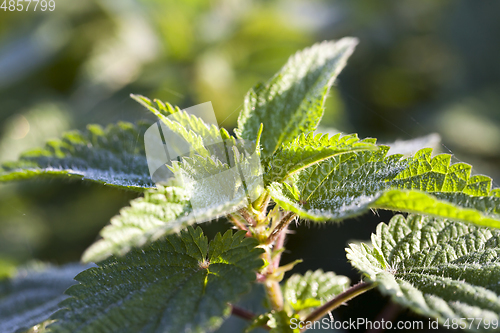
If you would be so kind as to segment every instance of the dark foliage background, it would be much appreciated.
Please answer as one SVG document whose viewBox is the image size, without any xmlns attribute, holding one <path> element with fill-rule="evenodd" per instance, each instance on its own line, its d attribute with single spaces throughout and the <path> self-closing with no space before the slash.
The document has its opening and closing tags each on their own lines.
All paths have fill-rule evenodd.
<svg viewBox="0 0 500 333">
<path fill-rule="evenodd" d="M 472 163 L 475 172 L 488 174 L 498 181 L 500 177 L 500 43 L 499 1 L 356 1 L 290 0 L 255 1 L 247 0 L 97 0 L 79 1 L 57 0 L 54 12 L 0 12 L 0 162 L 16 159 L 20 152 L 38 146 L 72 128 L 83 129 L 89 123 L 107 124 L 121 120 L 133 121 L 152 117 L 127 96 L 131 93 L 139 93 L 184 107 L 207 101 L 212 101 L 220 126 L 233 129 L 245 92 L 258 81 L 266 80 L 297 50 L 322 40 L 355 35 L 361 43 L 328 98 L 322 126 L 379 138 L 383 142 L 415 138 L 435 131 L 442 136 L 441 152 L 454 152 L 455 159 Z M 98 232 L 120 208 L 136 195 L 101 186 L 50 180 L 0 185 L 0 277 L 12 274 L 17 266 L 36 260 L 59 264 L 79 260 L 82 251 L 96 239 Z M 389 220 L 391 213 L 378 212 L 336 225 L 301 224 L 293 228 L 283 260 L 304 259 L 304 263 L 295 267 L 297 272 L 320 268 L 349 276 L 355 283 L 360 277 L 346 261 L 344 249 L 350 240 L 367 240 L 378 222 Z M 374 320 L 388 302 L 373 290 L 335 313 L 337 319 L 364 317 Z M 227 227 L 226 221 L 217 221 L 203 227 L 211 235 Z M 396 320 L 424 320 L 403 309 Z M 236 331 L 242 323 L 234 319 L 221 330 Z"/>
</svg>

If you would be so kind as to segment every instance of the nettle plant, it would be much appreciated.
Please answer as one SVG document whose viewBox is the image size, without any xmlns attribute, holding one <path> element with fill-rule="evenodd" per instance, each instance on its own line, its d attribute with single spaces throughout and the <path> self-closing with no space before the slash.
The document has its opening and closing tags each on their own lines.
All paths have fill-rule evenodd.
<svg viewBox="0 0 500 333">
<path fill-rule="evenodd" d="M 215 330 L 232 314 L 249 320 L 248 330 L 259 327 L 275 332 L 303 332 L 331 311 L 360 294 L 374 287 L 397 303 L 448 327 L 479 331 L 495 328 L 500 311 L 500 231 L 500 189 L 492 189 L 492 179 L 482 175 L 471 176 L 471 166 L 464 163 L 451 164 L 449 154 L 432 155 L 432 149 L 421 149 L 414 156 L 388 155 L 389 146 L 379 145 L 371 138 L 361 140 L 355 135 L 331 135 L 313 134 L 322 118 L 324 101 L 333 82 L 357 44 L 356 39 L 346 38 L 335 42 L 323 42 L 295 54 L 281 70 L 265 84 L 259 84 L 247 93 L 236 131 L 236 138 L 252 142 L 260 160 L 263 182 L 257 199 L 242 207 L 240 202 L 223 203 L 198 212 L 198 221 L 226 217 L 233 228 L 209 241 L 191 213 L 192 188 L 176 182 L 178 172 L 191 175 L 214 174 L 231 167 L 214 156 L 196 156 L 172 163 L 173 180 L 164 186 L 157 186 L 151 182 L 144 150 L 143 133 L 151 124 L 120 123 L 103 128 L 91 124 L 85 132 L 69 132 L 59 141 L 50 141 L 44 148 L 25 153 L 19 161 L 2 166 L 0 180 L 5 181 L 43 176 L 73 177 L 128 190 L 142 191 L 144 195 L 134 200 L 102 230 L 100 239 L 83 254 L 83 262 L 96 262 L 75 276 L 82 266 L 72 265 L 40 271 L 29 271 L 0 283 L 0 332 L 16 332 L 47 325 L 50 332 L 210 332 Z M 346 257 L 362 274 L 362 281 L 351 286 L 348 278 L 320 270 L 293 275 L 285 282 L 282 277 L 297 263 L 280 264 L 288 226 L 294 221 L 337 222 L 379 209 L 406 213 L 378 225 L 369 244 L 350 244 Z M 161 102 L 134 96 L 170 128 L 190 142 L 206 143 L 208 138 L 218 135 L 229 141 L 235 139 L 225 130 L 206 125 L 201 119 Z M 237 305 L 238 298 L 259 283 L 265 289 L 267 313 L 253 314 Z M 483 322 L 464 325 L 460 318 L 481 318 Z M 174 120 L 164 120 L 174 114 Z"/>
</svg>

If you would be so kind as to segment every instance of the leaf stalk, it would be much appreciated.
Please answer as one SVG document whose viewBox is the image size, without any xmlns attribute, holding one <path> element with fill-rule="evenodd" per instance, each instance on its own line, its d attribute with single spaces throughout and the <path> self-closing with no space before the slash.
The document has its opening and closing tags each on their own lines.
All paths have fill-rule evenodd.
<svg viewBox="0 0 500 333">
<path fill-rule="evenodd" d="M 331 300 L 315 310 L 307 316 L 304 320 L 304 322 L 314 322 L 321 319 L 328 313 L 334 310 L 344 303 L 369 290 L 375 287 L 375 285 L 367 282 L 360 282 L 341 293 Z M 304 328 L 301 332 L 305 332 Z"/>
<path fill-rule="evenodd" d="M 257 223 L 253 216 L 245 209 L 242 209 L 238 211 L 241 215 L 247 222 L 250 226 L 255 227 L 257 226 Z"/>
<path fill-rule="evenodd" d="M 284 233 L 285 233 L 288 226 L 296 217 L 297 216 L 294 212 L 289 212 L 284 215 L 284 216 L 268 237 L 267 244 L 271 244 L 277 240 L 283 232 Z M 284 242 L 284 239 L 281 241 Z"/>
<path fill-rule="evenodd" d="M 257 318 L 257 315 L 249 311 L 239 307 L 232 305 L 231 306 L 231 314 L 252 322 L 253 321 Z M 265 324 L 261 326 L 261 327 L 267 330 L 271 330 L 271 328 Z"/>
</svg>

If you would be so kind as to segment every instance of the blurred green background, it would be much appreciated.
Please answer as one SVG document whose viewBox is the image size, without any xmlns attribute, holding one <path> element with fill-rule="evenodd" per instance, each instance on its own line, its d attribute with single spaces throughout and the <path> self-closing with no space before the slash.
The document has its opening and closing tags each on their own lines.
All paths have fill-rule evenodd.
<svg viewBox="0 0 500 333">
<path fill-rule="evenodd" d="M 318 41 L 354 36 L 360 38 L 360 44 L 329 95 L 322 126 L 379 138 L 381 142 L 411 139 L 437 131 L 442 137 L 441 152 L 454 152 L 455 160 L 473 163 L 475 173 L 485 173 L 500 181 L 500 22 L 500 1 L 423 1 L 229 0 L 57 0 L 54 12 L 0 12 L 0 162 L 16 159 L 23 150 L 36 147 L 70 129 L 84 129 L 88 123 L 107 124 L 122 120 L 154 119 L 128 96 L 132 92 L 170 102 L 183 108 L 207 101 L 212 102 L 220 125 L 233 130 L 246 91 L 257 82 L 266 80 L 283 65 L 291 54 Z M 123 192 L 102 186 L 52 180 L 36 180 L 0 186 L 0 276 L 12 272 L 15 267 L 35 259 L 58 264 L 78 260 L 84 249 L 96 240 L 99 231 L 136 193 Z M 388 221 L 390 214 L 382 212 L 337 225 L 296 227 L 288 242 L 289 253 L 284 254 L 284 262 L 299 258 L 306 260 L 295 271 L 321 268 L 349 276 L 355 281 L 360 278 L 345 260 L 344 248 L 350 239 L 367 239 L 379 221 Z M 340 317 L 349 318 L 362 308 L 367 317 L 375 316 L 381 308 L 365 308 L 367 303 L 384 304 L 385 300 L 374 292 L 353 304 L 353 310 L 340 310 Z M 209 235 L 228 226 L 223 220 L 205 226 Z"/>
</svg>

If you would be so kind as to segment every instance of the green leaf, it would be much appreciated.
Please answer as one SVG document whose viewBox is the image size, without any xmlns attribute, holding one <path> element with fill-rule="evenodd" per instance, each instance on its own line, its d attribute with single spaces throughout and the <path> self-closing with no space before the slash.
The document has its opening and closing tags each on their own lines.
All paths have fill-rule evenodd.
<svg viewBox="0 0 500 333">
<path fill-rule="evenodd" d="M 245 238 L 245 232 L 241 231 L 234 234 L 228 230 L 222 237 L 219 233 L 212 242 L 208 243 L 200 228 L 194 229 L 190 227 L 177 235 L 172 235 L 145 248 L 131 251 L 125 257 L 119 258 L 112 257 L 103 262 L 99 263 L 99 267 L 87 270 L 75 277 L 80 283 L 67 290 L 67 294 L 73 296 L 60 305 L 65 308 L 54 316 L 58 321 L 50 327 L 52 332 L 121 332 L 207 332 L 215 330 L 230 314 L 230 302 L 236 301 L 239 295 L 248 291 L 256 276 L 255 272 L 263 263 L 260 256 L 264 250 L 255 247 L 258 242 L 251 238 Z"/>
<path fill-rule="evenodd" d="M 19 161 L 4 164 L 0 169 L 0 181 L 7 181 L 31 178 L 38 176 L 53 176 L 77 178 L 96 182 L 127 189 L 140 190 L 155 188 L 151 179 L 145 154 L 144 134 L 151 124 L 141 123 L 134 125 L 122 122 L 115 125 L 110 125 L 104 129 L 97 125 L 89 125 L 84 132 L 74 131 L 65 134 L 62 139 L 49 141 L 43 149 L 36 149 L 23 154 Z M 192 148 L 192 152 L 205 157 L 214 156 L 227 163 L 225 150 L 220 131 L 213 125 L 208 125 L 200 118 L 161 102 L 157 101 L 158 109 L 154 108 L 152 102 L 141 96 L 133 97 L 154 112 L 171 132 L 183 138 Z"/>
<path fill-rule="evenodd" d="M 461 198 L 457 195 L 451 195 L 447 198 L 439 193 L 435 196 L 417 191 L 391 190 L 383 193 L 370 207 L 397 211 L 401 211 L 413 213 L 424 213 L 430 215 L 450 218 L 451 219 L 473 223 L 482 226 L 487 226 L 496 228 L 500 228 L 500 218 L 498 215 L 498 198 L 478 197 L 472 197 L 466 194 Z M 496 214 L 491 216 L 480 213 L 483 212 L 493 212 Z M 439 197 L 445 198 L 440 201 Z M 458 206 L 467 207 L 462 208 Z"/>
<path fill-rule="evenodd" d="M 268 313 L 258 316 L 252 323 L 245 331 L 246 333 L 250 332 L 255 329 L 265 325 L 270 328 L 269 333 L 300 333 L 300 329 L 298 327 L 298 323 L 300 322 L 298 315 L 294 314 L 291 316 L 287 314 L 284 310 L 280 311 L 272 311 Z M 296 323 L 297 325 L 293 325 Z"/>
<path fill-rule="evenodd" d="M 374 140 L 368 139 L 360 141 L 356 134 L 341 136 L 340 133 L 329 138 L 328 135 L 316 134 L 311 133 L 307 135 L 302 134 L 292 142 L 284 144 L 270 157 L 268 162 L 263 163 L 268 166 L 265 175 L 265 183 L 278 182 L 282 181 L 289 176 L 299 171 L 329 158 L 333 156 L 349 152 L 371 149 L 375 151 L 377 147 L 374 143 Z"/>
<path fill-rule="evenodd" d="M 46 320 L 55 312 L 60 309 L 58 303 L 68 297 L 63 294 L 67 288 L 76 283 L 72 278 L 87 267 L 77 264 L 70 264 L 59 268 L 53 267 L 40 271 L 32 270 L 20 270 L 15 278 L 0 281 L 0 332 L 5 333 L 10 333 L 23 331 Z"/>
<path fill-rule="evenodd" d="M 228 164 L 223 137 L 229 136 L 229 140 L 235 140 L 224 130 L 219 130 L 215 124 L 207 124 L 203 119 L 171 105 L 157 100 L 153 102 L 145 97 L 138 95 L 131 95 L 133 99 L 137 101 L 144 106 L 159 118 L 165 128 L 162 135 L 168 135 L 164 138 L 169 145 L 169 150 L 179 150 L 179 156 L 185 156 L 185 149 L 188 145 L 190 149 L 189 153 L 191 157 L 196 155 L 206 157 L 214 156 L 224 163 Z M 206 109 L 202 107 L 197 111 L 203 111 Z M 217 120 L 211 119 L 215 122 Z"/>
<path fill-rule="evenodd" d="M 174 124 L 175 122 L 186 130 L 183 134 L 191 132 L 194 133 L 201 138 L 205 146 L 211 145 L 221 139 L 221 134 L 218 128 L 213 124 L 208 124 L 202 119 L 194 115 L 182 110 L 178 107 L 175 107 L 168 103 L 165 103 L 159 100 L 152 101 L 143 96 L 137 95 L 131 95 L 131 97 L 149 110 L 167 125 L 170 125 L 169 128 L 175 130 Z"/>
<path fill-rule="evenodd" d="M 177 232 L 189 225 L 209 221 L 233 212 L 247 205 L 263 192 L 261 165 L 253 143 L 235 141 L 228 138 L 228 133 L 223 130 L 219 138 L 225 137 L 227 140 L 219 144 L 211 144 L 205 151 L 209 156 L 195 154 L 190 157 L 183 157 L 181 161 L 172 161 L 169 169 L 172 173 L 169 179 L 164 184 L 166 188 L 159 185 L 157 189 L 147 191 L 144 198 L 139 198 L 131 202 L 131 206 L 124 209 L 101 232 L 102 239 L 91 246 L 84 254 L 83 261 L 100 261 L 111 255 L 122 256 L 133 247 L 143 246 L 165 235 Z M 205 124 L 198 124 L 208 130 Z"/>
<path fill-rule="evenodd" d="M 207 103 L 195 106 L 189 110 L 192 114 L 173 107 L 169 104 L 165 104 L 160 101 L 156 101 L 156 105 L 145 97 L 132 95 L 135 99 L 154 113 L 161 121 L 160 125 L 163 136 L 161 140 L 166 143 L 172 162 L 167 164 L 157 175 L 153 175 L 153 179 L 158 180 L 164 185 L 172 176 L 172 172 L 183 173 L 183 177 L 187 177 L 186 181 L 191 182 L 209 178 L 215 183 L 212 188 L 221 187 L 216 182 L 225 181 L 229 184 L 223 188 L 229 191 L 231 187 L 240 188 L 238 183 L 236 187 L 231 182 L 232 178 L 245 178 L 243 175 L 252 177 L 257 176 L 262 179 L 259 160 L 255 142 L 236 140 L 224 129 L 219 130 L 211 107 Z M 244 165 L 254 165 L 255 172 L 250 175 L 244 173 L 240 176 L 236 170 Z M 160 140 L 160 133 L 153 130 L 147 134 L 146 144 L 154 140 Z M 162 154 L 164 148 L 160 146 L 158 151 L 156 145 L 147 145 L 148 154 Z M 156 169 L 158 162 L 161 166 L 163 161 L 159 160 L 154 162 Z M 245 161 L 235 160 L 240 157 L 246 157 Z M 180 164 L 175 161 L 174 155 L 178 157 Z M 234 169 L 235 163 L 239 163 L 238 168 Z M 194 115 L 199 114 L 203 119 Z M 213 123 L 206 123 L 204 119 Z M 254 162 L 249 164 L 248 159 Z M 259 191 L 263 190 L 261 184 Z M 195 187 L 194 192 L 199 192 Z"/>
<path fill-rule="evenodd" d="M 284 298 L 292 307 L 295 312 L 301 312 L 301 315 L 306 314 L 310 311 L 302 311 L 323 305 L 325 303 L 348 288 L 350 284 L 349 278 L 337 275 L 332 272 L 324 272 L 320 270 L 306 272 L 305 275 L 295 274 L 288 279 L 283 287 L 283 294 Z"/>
<path fill-rule="evenodd" d="M 155 187 L 151 181 L 144 150 L 144 133 L 150 124 L 142 123 L 135 125 L 129 123 L 122 122 L 103 128 L 97 125 L 89 125 L 84 132 L 75 131 L 64 134 L 61 140 L 48 141 L 44 148 L 33 150 L 23 154 L 17 162 L 5 163 L 0 169 L 0 181 L 8 181 L 32 178 L 42 176 L 53 176 L 82 179 L 122 188 L 134 190 L 142 190 Z"/>
<path fill-rule="evenodd" d="M 217 205 L 208 206 L 194 212 L 190 200 L 191 194 L 188 189 L 177 186 L 160 187 L 156 190 L 151 190 L 145 193 L 145 197 L 132 200 L 130 206 L 122 209 L 119 214 L 111 219 L 111 223 L 102 230 L 100 234 L 103 238 L 88 248 L 81 259 L 85 262 L 99 262 L 112 255 L 122 256 L 131 250 L 131 248 L 144 246 L 166 235 L 178 232 L 188 226 L 198 222 L 208 221 L 232 212 L 246 203 L 246 197 L 239 197 Z"/>
<path fill-rule="evenodd" d="M 378 225 L 376 233 L 372 235 L 372 247 L 364 244 L 358 245 L 351 244 L 347 252 L 347 257 L 355 267 L 365 274 L 368 280 L 374 282 L 383 294 L 391 296 L 394 301 L 423 315 L 438 319 L 441 324 L 445 324 L 446 319 L 475 318 L 480 318 L 484 321 L 500 320 L 500 244 L 500 231 L 487 228 L 482 228 L 449 220 L 411 215 L 406 219 L 399 215 L 393 218 L 388 225 L 382 223 Z M 477 320 L 470 328 L 467 322 L 468 330 L 485 332 L 490 331 Z"/>
<path fill-rule="evenodd" d="M 260 84 L 251 89 L 246 95 L 243 109 L 238 119 L 238 129 L 235 131 L 240 138 L 248 140 L 256 140 L 261 123 L 265 126 L 261 139 L 263 157 L 271 155 L 282 144 L 290 142 L 300 134 L 315 130 L 323 114 L 324 101 L 332 84 L 356 46 L 357 40 L 353 38 L 345 38 L 335 42 L 322 42 L 295 54 L 279 72 L 265 84 Z"/>
<path fill-rule="evenodd" d="M 151 190 L 145 193 L 145 197 L 138 198 L 130 202 L 130 206 L 122 209 L 119 214 L 111 219 L 111 223 L 100 232 L 103 239 L 99 240 L 86 250 L 82 258 L 83 262 L 97 262 L 103 260 L 111 255 L 116 255 L 121 256 L 127 253 L 131 248 L 142 246 L 166 234 L 177 232 L 189 225 L 195 223 L 196 219 L 188 214 L 192 211 L 189 201 L 189 192 L 182 188 L 177 186 L 171 186 L 167 187 L 161 187 L 157 190 Z"/>
<path fill-rule="evenodd" d="M 471 166 L 462 162 L 450 165 L 451 155 L 443 154 L 431 157 L 432 149 L 422 149 L 412 157 L 403 160 L 400 155 L 386 156 L 389 148 L 381 145 L 379 150 L 345 153 L 331 158 L 301 171 L 292 177 L 292 185 L 286 185 L 275 182 L 269 186 L 270 193 L 274 200 L 285 209 L 295 212 L 304 218 L 317 221 L 328 220 L 340 220 L 356 216 L 372 209 L 386 209 L 445 217 L 485 226 L 500 227 L 500 189 L 491 189 L 492 179 L 481 175 L 471 176 Z"/>
<path fill-rule="evenodd" d="M 140 104 L 147 108 L 152 113 L 159 118 L 167 117 L 175 113 L 180 111 L 180 108 L 176 106 L 173 106 L 169 103 L 165 103 L 161 101 L 156 99 L 152 101 L 148 98 L 144 96 L 136 94 L 131 94 L 130 97 Z"/>
</svg>

